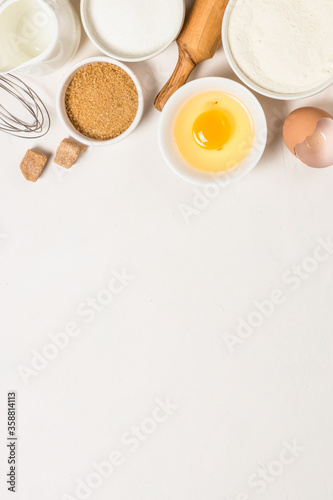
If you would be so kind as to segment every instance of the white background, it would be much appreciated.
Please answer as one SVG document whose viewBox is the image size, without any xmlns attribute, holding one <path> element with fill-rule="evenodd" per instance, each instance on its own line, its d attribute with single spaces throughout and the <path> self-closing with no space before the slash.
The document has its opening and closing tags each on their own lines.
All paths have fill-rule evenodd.
<svg viewBox="0 0 333 500">
<path fill-rule="evenodd" d="M 333 238 L 333 169 L 313 170 L 300 163 L 285 149 L 281 134 L 282 123 L 289 111 L 303 105 L 316 105 L 333 114 L 333 88 L 306 101 L 285 103 L 258 97 L 265 110 L 270 131 L 268 148 L 256 170 L 209 201 L 186 224 L 181 206 L 198 204 L 198 190 L 172 173 L 162 159 L 157 142 L 158 113 L 153 106 L 153 99 L 172 71 L 178 57 L 175 44 L 154 60 L 128 65 L 137 73 L 145 92 L 145 114 L 139 127 L 127 140 L 107 149 L 89 149 L 69 172 L 53 164 L 53 154 L 66 133 L 56 118 L 54 101 L 59 82 L 72 63 L 99 53 L 84 36 L 75 60 L 53 76 L 26 80 L 41 94 L 52 114 L 52 130 L 44 139 L 28 142 L 1 134 L 0 174 L 1 340 L 0 498 L 14 498 L 6 489 L 6 391 L 16 390 L 18 411 L 18 500 L 57 500 L 75 497 L 77 479 L 85 480 L 93 470 L 92 463 L 104 461 L 114 449 L 123 453 L 123 464 L 89 496 L 95 500 L 282 500 L 331 500 L 333 492 L 332 459 L 332 344 L 333 254 L 293 291 L 282 276 L 314 253 L 319 239 Z M 18 366 L 31 367 L 33 348 L 40 352 L 50 342 L 49 334 L 61 332 L 71 320 L 81 325 L 81 333 L 25 385 Z M 231 353 L 225 341 L 227 332 L 236 335 L 237 324 L 255 311 L 254 302 L 267 300 L 274 289 L 282 290 L 285 301 Z M 88 324 L 77 312 L 78 306 L 107 286 L 114 270 L 128 272 L 133 278 L 125 289 Z M 168 399 L 179 408 L 134 451 L 121 443 L 122 435 L 152 415 L 158 400 Z M 27 183 L 18 167 L 27 147 L 37 147 L 49 154 L 51 159 L 37 183 Z M 215 57 L 195 70 L 192 77 L 223 76 L 235 79 L 220 48 Z M 279 472 L 260 493 L 247 480 L 268 466 Z M 289 465 L 275 466 L 286 443 L 296 442 L 303 450 Z"/>
</svg>

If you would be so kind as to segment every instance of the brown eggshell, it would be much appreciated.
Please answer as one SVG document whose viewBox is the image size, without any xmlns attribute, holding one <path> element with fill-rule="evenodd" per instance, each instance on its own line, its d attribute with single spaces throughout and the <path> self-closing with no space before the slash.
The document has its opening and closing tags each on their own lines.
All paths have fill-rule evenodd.
<svg viewBox="0 0 333 500">
<path fill-rule="evenodd" d="M 318 108 L 310 107 L 304 107 L 295 110 L 289 115 L 285 121 L 283 129 L 283 135 L 286 145 L 293 155 L 295 155 L 295 145 L 305 142 L 306 138 L 312 135 L 316 128 L 319 120 L 323 118 L 332 118 L 332 116 L 326 112 Z"/>
<path fill-rule="evenodd" d="M 329 118 L 323 118 L 317 122 L 317 126 L 312 136 L 307 137 L 305 141 L 295 146 L 295 155 L 308 166 L 316 168 L 325 168 L 333 165 L 333 119 Z"/>
</svg>

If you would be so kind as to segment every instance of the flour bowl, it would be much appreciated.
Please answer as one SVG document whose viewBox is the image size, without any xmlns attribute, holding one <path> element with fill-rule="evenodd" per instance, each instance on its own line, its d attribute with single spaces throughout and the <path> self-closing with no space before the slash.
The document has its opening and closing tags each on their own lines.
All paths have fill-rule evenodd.
<svg viewBox="0 0 333 500">
<path fill-rule="evenodd" d="M 222 39 L 224 51 L 230 66 L 239 79 L 251 89 L 260 94 L 274 99 L 283 100 L 288 100 L 301 99 L 313 96 L 329 87 L 333 82 L 333 76 L 328 76 L 327 80 L 307 90 L 298 92 L 280 92 L 266 88 L 253 80 L 242 70 L 239 62 L 233 52 L 230 41 L 229 31 L 233 10 L 238 1 L 239 0 L 230 0 L 224 16 L 222 28 Z M 283 32 L 279 23 L 276 20 L 276 25 L 282 34 Z M 275 6 L 281 10 L 283 7 L 277 2 Z M 256 10 L 256 4 L 250 5 Z M 316 4 L 313 4 L 314 8 L 318 10 Z M 275 58 L 271 56 L 273 63 Z M 259 40 L 264 44 L 264 40 Z M 250 57 L 246 58 L 249 62 Z M 259 64 L 256 60 L 255 65 Z M 287 46 L 285 50 L 289 50 Z M 276 68 L 278 66 L 275 61 Z M 259 13 L 261 12 L 259 8 Z"/>
</svg>

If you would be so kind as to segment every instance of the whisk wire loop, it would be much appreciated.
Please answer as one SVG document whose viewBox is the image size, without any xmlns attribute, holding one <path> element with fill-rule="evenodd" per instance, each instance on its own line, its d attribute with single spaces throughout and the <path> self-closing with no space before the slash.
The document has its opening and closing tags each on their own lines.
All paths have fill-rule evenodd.
<svg viewBox="0 0 333 500">
<path fill-rule="evenodd" d="M 16 76 L 12 74 L 8 74 L 5 76 L 0 76 L 0 88 L 6 92 L 20 103 L 23 111 L 25 110 L 31 118 L 31 120 L 21 118 L 8 109 L 4 104 L 0 102 L 0 131 L 22 138 L 28 138 L 35 139 L 43 136 L 50 130 L 51 121 L 49 113 L 44 103 L 34 90 Z"/>
</svg>

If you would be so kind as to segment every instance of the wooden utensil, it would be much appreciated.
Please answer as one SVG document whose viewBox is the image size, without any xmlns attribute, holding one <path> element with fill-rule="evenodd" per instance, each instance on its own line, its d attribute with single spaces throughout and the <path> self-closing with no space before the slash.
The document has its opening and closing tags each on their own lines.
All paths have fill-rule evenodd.
<svg viewBox="0 0 333 500">
<path fill-rule="evenodd" d="M 216 51 L 221 40 L 221 33 L 223 16 L 229 0 L 196 0 L 186 20 L 183 28 L 177 40 L 179 52 L 179 57 L 177 65 L 170 79 L 155 99 L 155 106 L 157 110 L 161 111 L 168 100 L 175 91 L 185 84 L 190 74 L 196 65 L 205 60 L 212 58 Z"/>
</svg>

